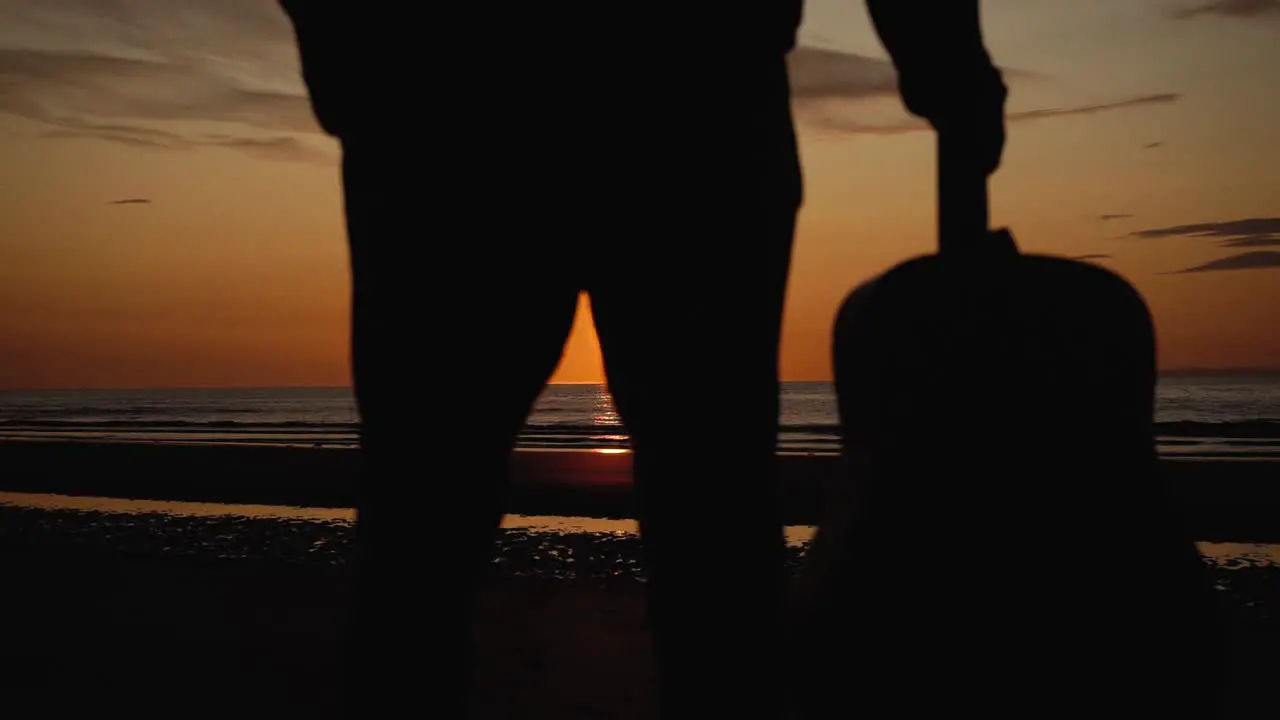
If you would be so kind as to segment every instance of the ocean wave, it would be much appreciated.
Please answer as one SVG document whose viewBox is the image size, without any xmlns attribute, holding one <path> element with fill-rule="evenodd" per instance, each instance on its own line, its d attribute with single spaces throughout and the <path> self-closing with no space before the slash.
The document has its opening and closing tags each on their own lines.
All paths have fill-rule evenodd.
<svg viewBox="0 0 1280 720">
<path fill-rule="evenodd" d="M 87 419 L 64 418 L 33 420 L 0 420 L 0 440 L 20 440 L 220 445 L 239 445 L 355 448 L 358 443 L 358 425 L 354 422 L 283 420 L 272 422 L 247 420 Z M 1179 421 L 1156 423 L 1158 452 L 1168 458 L 1280 459 L 1280 420 L 1261 418 L 1232 422 Z M 516 439 L 515 448 L 533 450 L 629 450 L 631 445 L 625 427 L 617 423 L 590 423 L 569 421 L 528 424 Z M 782 454 L 837 455 L 842 447 L 839 426 L 828 423 L 781 424 L 776 448 Z M 448 426 L 444 434 L 465 433 L 466 427 Z M 691 435 L 697 435 L 698 427 L 691 427 Z"/>
<path fill-rule="evenodd" d="M 296 420 L 271 422 L 224 420 L 206 421 L 180 420 L 113 420 L 49 419 L 45 420 L 0 420 L 0 429 L 50 429 L 73 428 L 103 428 L 177 430 L 187 429 L 216 431 L 222 429 L 232 429 L 242 431 L 258 429 L 272 431 L 283 429 L 291 431 L 302 431 L 313 429 L 324 432 L 331 432 L 357 429 L 357 422 L 321 422 Z"/>
<path fill-rule="evenodd" d="M 269 422 L 233 420 L 197 420 L 40 419 L 36 420 L 0 420 L 0 433 L 15 431 L 117 430 L 176 433 L 187 432 L 288 433 L 292 434 L 357 432 L 358 424 L 354 422 L 325 422 L 294 420 Z M 1241 421 L 1217 422 L 1188 421 L 1156 422 L 1156 436 L 1167 438 L 1280 439 L 1280 419 L 1258 418 Z M 521 434 L 528 437 L 627 437 L 625 427 L 619 424 L 540 423 L 526 425 Z M 811 423 L 790 424 L 782 423 L 780 433 L 838 439 L 841 429 L 834 424 Z"/>
</svg>

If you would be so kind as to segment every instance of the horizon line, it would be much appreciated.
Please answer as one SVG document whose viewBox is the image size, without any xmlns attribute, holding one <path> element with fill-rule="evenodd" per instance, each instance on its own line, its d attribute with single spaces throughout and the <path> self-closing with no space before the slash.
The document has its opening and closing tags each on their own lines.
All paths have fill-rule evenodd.
<svg viewBox="0 0 1280 720">
<path fill-rule="evenodd" d="M 305 384 L 282 384 L 278 385 L 175 385 L 153 386 L 41 387 L 0 387 L 0 392 L 6 393 L 27 392 L 63 392 L 86 391 L 118 392 L 172 390 L 273 390 L 292 389 L 303 390 L 310 389 L 321 390 L 336 389 L 351 390 L 353 385 Z M 1280 375 L 1280 367 L 1208 368 L 1191 367 L 1157 371 L 1157 378 L 1208 376 L 1228 377 Z M 549 382 L 546 385 L 583 385 L 606 386 L 606 381 L 571 381 Z M 782 379 L 781 384 L 818 383 L 834 383 L 832 379 Z"/>
</svg>

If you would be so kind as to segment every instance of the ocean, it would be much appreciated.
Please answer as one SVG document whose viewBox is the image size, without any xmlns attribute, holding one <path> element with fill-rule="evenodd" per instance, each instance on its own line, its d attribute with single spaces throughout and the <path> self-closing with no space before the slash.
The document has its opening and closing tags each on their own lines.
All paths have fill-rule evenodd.
<svg viewBox="0 0 1280 720">
<path fill-rule="evenodd" d="M 226 444 L 273 444 L 315 446 L 355 446 L 357 414 L 350 388 L 253 388 L 245 389 L 177 389 L 0 391 L 0 439 L 48 439 L 94 441 Z M 1160 454 L 1167 456 L 1214 458 L 1280 458 L 1280 375 L 1268 376 L 1228 376 L 1164 377 L 1159 382 L 1156 415 Z M 627 435 L 603 384 L 549 385 L 537 403 L 518 442 L 518 447 L 576 449 L 626 448 Z M 791 382 L 783 384 L 779 452 L 825 454 L 840 452 L 834 387 L 828 382 Z M 704 423 L 707 409 L 698 404 L 698 382 L 690 382 L 684 394 L 688 399 L 684 412 Z M 448 427 L 448 412 L 423 406 L 423 426 Z"/>
</svg>

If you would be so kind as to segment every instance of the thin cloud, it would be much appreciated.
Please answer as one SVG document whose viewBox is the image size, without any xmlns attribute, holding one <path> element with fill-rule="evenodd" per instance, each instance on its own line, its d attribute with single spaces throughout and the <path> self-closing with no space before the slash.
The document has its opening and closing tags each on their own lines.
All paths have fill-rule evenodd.
<svg viewBox="0 0 1280 720">
<path fill-rule="evenodd" d="M 292 136 L 279 136 L 259 138 L 224 136 L 210 136 L 198 142 L 202 145 L 212 147 L 220 147 L 235 150 L 257 158 L 265 159 L 329 164 L 336 161 L 334 157 L 311 146 Z"/>
<path fill-rule="evenodd" d="M 40 135 L 46 138 L 89 138 L 141 148 L 164 150 L 187 150 L 204 147 L 223 147 L 260 159 L 322 163 L 334 163 L 334 157 L 304 142 L 302 138 L 320 136 L 306 96 L 240 87 L 228 80 L 190 67 L 139 59 L 28 50 L 0 50 L 0 111 L 52 126 Z M 248 132 L 228 132 L 220 136 L 196 135 L 150 126 L 152 122 L 179 123 L 216 121 Z"/>
<path fill-rule="evenodd" d="M 144 198 L 126 198 L 110 201 L 106 204 L 113 205 L 147 204 L 152 202 L 150 199 Z"/>
<path fill-rule="evenodd" d="M 1155 141 L 1142 145 L 1143 149 L 1155 149 L 1164 146 L 1165 142 L 1163 141 Z"/>
<path fill-rule="evenodd" d="M 48 117 L 45 122 L 56 127 L 41 133 L 42 138 L 90 138 L 110 141 L 136 147 L 177 150 L 190 148 L 191 144 L 183 135 L 142 126 L 119 123 L 97 123 L 72 117 Z"/>
<path fill-rule="evenodd" d="M 1089 114 L 1146 105 L 1172 103 L 1181 99 L 1182 95 L 1178 93 L 1159 93 L 1141 95 L 1110 102 L 1068 107 L 1036 109 L 1015 113 L 1011 113 L 1007 116 L 1007 120 L 1036 120 L 1050 117 Z"/>
<path fill-rule="evenodd" d="M 1179 237 L 1214 239 L 1214 246 L 1230 248 L 1261 247 L 1280 247 L 1280 217 L 1261 217 L 1218 222 L 1188 224 L 1140 230 L 1129 233 L 1124 237 L 1143 239 Z"/>
<path fill-rule="evenodd" d="M 1079 261 L 1103 260 L 1112 258 L 1112 256 L 1108 254 L 1085 254 L 1070 257 L 1069 259 Z"/>
<path fill-rule="evenodd" d="M 1125 219 L 1135 217 L 1131 214 L 1123 213 L 1111 213 L 1109 214 L 1103 214 L 1098 216 L 1098 219 L 1102 221 L 1110 221 L 1120 219 Z"/>
<path fill-rule="evenodd" d="M 1202 3 L 1194 6 L 1174 8 L 1169 11 L 1170 15 L 1177 19 L 1191 19 L 1207 16 L 1214 16 L 1240 18 L 1280 17 L 1280 0 L 1213 0 L 1212 2 Z"/>
<path fill-rule="evenodd" d="M 793 104 L 799 118 L 821 130 L 845 134 L 891 135 L 929 130 L 928 124 L 918 118 L 910 117 L 888 122 L 869 122 L 854 115 L 846 103 L 898 97 L 898 75 L 891 61 L 841 51 L 803 46 L 795 49 L 788 58 Z M 1173 92 L 1141 95 L 1103 103 L 1006 112 L 1006 122 L 1018 122 L 1073 115 L 1089 114 L 1145 105 L 1177 102 L 1182 96 Z M 1016 68 L 1000 68 L 1007 83 L 1043 78 L 1039 73 Z"/>
<path fill-rule="evenodd" d="M 1238 270 L 1274 269 L 1280 268 L 1280 251 L 1253 251 L 1230 256 L 1181 270 L 1163 274 L 1182 274 L 1208 272 Z"/>
<path fill-rule="evenodd" d="M 1229 239 L 1216 244 L 1221 247 L 1239 248 L 1254 247 L 1280 247 L 1280 235 L 1256 235 Z"/>
<path fill-rule="evenodd" d="M 801 46 L 792 51 L 788 59 L 793 106 L 800 120 L 819 130 L 840 134 L 892 135 L 930 130 L 928 124 L 918 118 L 908 117 L 882 122 L 868 121 L 852 110 L 849 103 L 872 100 L 896 99 L 899 93 L 897 72 L 891 61 L 842 51 L 806 46 Z M 1006 112 L 1006 122 L 1017 122 L 1055 116 L 1094 113 L 1138 105 L 1176 101 L 1180 96 L 1171 93 L 1137 96 L 1107 103 Z M 1001 67 L 1006 84 L 1044 78 L 1042 74 L 1019 68 Z"/>
<path fill-rule="evenodd" d="M 260 159 L 329 164 L 335 161 L 332 156 L 292 136 L 250 137 L 221 134 L 187 135 L 136 125 L 117 123 L 102 124 L 71 118 L 56 118 L 49 120 L 58 127 L 40 134 L 45 138 L 67 138 L 94 139 L 149 149 L 183 151 L 204 147 L 231 149 Z"/>
<path fill-rule="evenodd" d="M 806 112 L 804 108 L 799 108 L 799 116 L 813 126 L 820 130 L 838 134 L 893 135 L 923 131 L 929 129 L 928 125 L 922 121 L 911 120 L 897 123 L 879 124 L 869 123 L 834 112 Z"/>
<path fill-rule="evenodd" d="M 787 58 L 793 100 L 801 103 L 814 100 L 847 99 L 894 96 L 898 91 L 896 70 L 890 61 L 851 53 L 812 47 L 802 46 L 792 51 Z"/>
<path fill-rule="evenodd" d="M 1234 236 L 1265 233 L 1280 233 L 1280 217 L 1252 218 L 1218 222 L 1188 224 L 1140 230 L 1129 233 L 1135 237 L 1208 236 Z"/>
<path fill-rule="evenodd" d="M 1057 117 L 1092 114 L 1148 105 L 1174 103 L 1183 97 L 1178 92 L 1141 95 L 1105 103 L 1028 110 L 1005 113 L 1006 123 L 1034 121 Z M 915 119 L 898 123 L 882 124 L 872 124 L 834 114 L 815 114 L 808 119 L 825 129 L 837 132 L 884 135 L 890 135 L 928 130 L 930 126 L 923 121 Z"/>
<path fill-rule="evenodd" d="M 787 58 L 793 100 L 801 102 L 816 100 L 847 100 L 882 97 L 896 97 L 898 93 L 897 72 L 890 60 L 841 51 L 809 46 L 801 46 L 794 49 Z M 1002 67 L 1001 72 L 1006 80 L 1020 80 L 1040 77 L 1037 73 L 1017 68 Z"/>
<path fill-rule="evenodd" d="M 65 117 L 80 118 L 127 119 L 134 121 L 215 121 L 243 124 L 265 130 L 304 133 L 319 133 L 305 93 L 289 94 L 242 87 L 228 78 L 202 71 L 199 67 L 163 62 L 80 53 L 67 53 L 31 50 L 0 50 L 0 83 L 6 90 L 0 97 L 0 111 L 47 123 Z"/>
</svg>

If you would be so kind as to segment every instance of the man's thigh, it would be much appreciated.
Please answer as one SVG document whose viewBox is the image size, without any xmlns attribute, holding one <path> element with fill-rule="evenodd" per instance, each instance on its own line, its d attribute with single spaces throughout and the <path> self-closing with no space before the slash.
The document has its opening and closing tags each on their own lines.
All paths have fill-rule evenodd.
<svg viewBox="0 0 1280 720">
<path fill-rule="evenodd" d="M 587 284 L 610 384 L 628 425 L 645 418 L 625 417 L 628 407 L 674 392 L 667 385 L 677 379 L 700 377 L 738 385 L 725 388 L 727 395 L 776 393 L 777 351 L 797 212 L 801 201 L 800 170 L 789 106 L 785 68 L 781 55 L 775 63 L 761 63 L 754 72 L 726 76 L 724 86 L 702 101 L 682 95 L 683 105 L 671 107 L 676 118 L 646 138 L 630 169 L 639 182 L 628 182 L 614 237 L 601 239 Z"/>
<path fill-rule="evenodd" d="M 717 407 L 704 408 L 713 416 L 711 424 L 777 420 L 760 414 L 776 412 L 778 352 L 795 215 L 781 210 L 757 215 L 756 226 L 725 225 L 726 235 L 673 232 L 670 240 L 684 242 L 684 248 L 650 249 L 628 267 L 627 274 L 592 285 L 591 304 L 609 383 L 624 421 L 635 435 L 645 434 L 655 421 L 666 425 L 669 419 L 655 417 L 655 408 L 666 414 L 688 399 L 688 388 L 678 384 L 689 380 L 702 383 L 701 396 Z M 735 416 L 725 403 L 748 410 Z"/>
<path fill-rule="evenodd" d="M 545 203 L 512 185 L 494 168 L 496 180 L 465 182 L 466 177 L 476 178 L 475 170 L 459 162 L 454 173 L 430 157 L 344 142 L 344 185 L 351 265 L 353 365 L 357 393 L 365 429 L 399 436 L 397 428 L 422 427 L 420 418 L 406 424 L 404 413 L 428 412 L 470 427 L 449 444 L 465 443 L 473 432 L 500 443 L 517 433 L 531 404 L 556 366 L 572 323 L 579 291 L 569 242 L 548 225 L 554 220 Z"/>
</svg>

